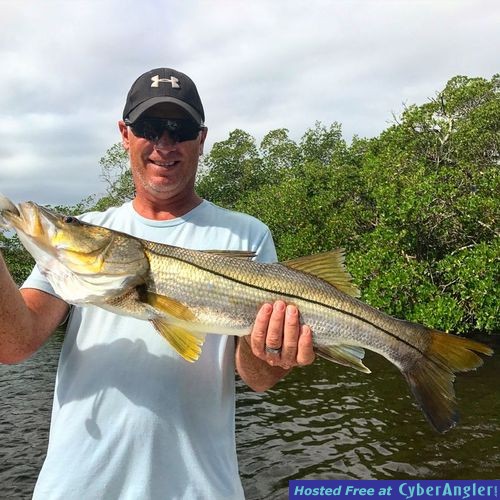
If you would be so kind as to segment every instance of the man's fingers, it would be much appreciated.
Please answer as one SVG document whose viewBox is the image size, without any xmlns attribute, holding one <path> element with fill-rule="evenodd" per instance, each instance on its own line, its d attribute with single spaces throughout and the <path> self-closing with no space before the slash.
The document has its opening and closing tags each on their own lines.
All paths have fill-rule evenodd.
<svg viewBox="0 0 500 500">
<path fill-rule="evenodd" d="M 315 355 L 313 350 L 312 333 L 308 326 L 300 324 L 300 313 L 295 305 L 287 305 L 282 301 L 277 301 L 272 305 L 267 303 L 262 306 L 257 315 L 251 334 L 250 343 L 253 354 L 273 366 L 279 366 L 288 369 L 298 365 L 303 366 L 310 364 L 314 361 Z"/>
<path fill-rule="evenodd" d="M 296 360 L 300 328 L 299 313 L 295 305 L 288 305 L 286 309 L 283 332 L 283 336 L 281 358 L 280 366 L 287 369 L 292 367 L 297 364 Z"/>
<path fill-rule="evenodd" d="M 273 306 L 273 309 L 270 317 L 265 344 L 269 349 L 281 349 L 282 347 L 283 328 L 286 306 L 283 301 L 276 301 Z M 276 354 L 267 352 L 269 355 L 277 357 Z"/>
<path fill-rule="evenodd" d="M 271 304 L 267 303 L 262 306 L 257 315 L 251 334 L 251 346 L 254 354 L 261 359 L 266 359 L 265 346 L 268 327 L 270 318 L 273 311 L 273 307 Z"/>
<path fill-rule="evenodd" d="M 316 356 L 313 349 L 313 344 L 312 331 L 308 325 L 302 325 L 300 329 L 300 335 L 298 341 L 298 347 L 297 352 L 296 361 L 299 366 L 305 366 L 310 364 L 314 362 Z"/>
</svg>

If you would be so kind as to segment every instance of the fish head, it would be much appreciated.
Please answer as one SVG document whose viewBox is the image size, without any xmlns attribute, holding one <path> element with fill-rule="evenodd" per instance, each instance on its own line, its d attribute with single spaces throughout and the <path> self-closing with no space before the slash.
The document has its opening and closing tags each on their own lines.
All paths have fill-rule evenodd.
<svg viewBox="0 0 500 500">
<path fill-rule="evenodd" d="M 86 223 L 76 217 L 59 214 L 32 202 L 25 202 L 15 205 L 6 198 L 0 195 L 0 226 L 14 229 L 25 247 L 34 258 L 42 271 L 59 291 L 60 295 L 69 300 L 70 293 L 60 293 L 63 288 L 62 281 L 74 282 L 76 276 L 79 286 L 91 289 L 99 288 L 103 295 L 116 293 L 126 287 L 142 283 L 149 268 L 149 264 L 140 241 L 133 237 L 107 228 Z"/>
<path fill-rule="evenodd" d="M 3 202 L 3 208 L 0 208 L 0 216 L 3 220 L 3 225 L 15 229 L 21 240 L 30 252 L 36 248 L 55 257 L 70 268 L 76 265 L 80 267 L 93 264 L 91 271 L 96 272 L 101 271 L 95 267 L 99 257 L 112 240 L 112 230 L 84 223 L 75 217 L 58 214 L 33 202 L 23 202 L 16 206 L 10 202 L 10 206 Z"/>
</svg>

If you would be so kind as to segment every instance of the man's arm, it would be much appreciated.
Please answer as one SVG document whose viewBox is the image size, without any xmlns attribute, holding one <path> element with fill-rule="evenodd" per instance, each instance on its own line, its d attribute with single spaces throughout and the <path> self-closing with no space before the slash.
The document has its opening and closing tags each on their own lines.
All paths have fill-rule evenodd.
<svg viewBox="0 0 500 500">
<path fill-rule="evenodd" d="M 63 320 L 68 311 L 68 306 L 63 300 L 42 291 L 34 289 L 24 289 L 20 291 L 10 275 L 3 258 L 0 253 L 0 363 L 6 363 L 10 364 L 22 361 L 30 356 L 39 349 Z"/>
<path fill-rule="evenodd" d="M 311 329 L 306 325 L 300 325 L 299 313 L 296 307 L 292 305 L 286 306 L 284 302 L 278 301 L 273 305 L 264 303 L 257 316 L 252 331 L 249 336 L 239 338 L 236 349 L 236 369 L 242 379 L 248 386 L 257 391 L 264 391 L 270 388 L 281 379 L 295 366 L 303 366 L 311 364 L 315 358 L 313 347 Z M 266 346 L 273 349 L 282 349 L 278 354 L 266 352 Z"/>
</svg>

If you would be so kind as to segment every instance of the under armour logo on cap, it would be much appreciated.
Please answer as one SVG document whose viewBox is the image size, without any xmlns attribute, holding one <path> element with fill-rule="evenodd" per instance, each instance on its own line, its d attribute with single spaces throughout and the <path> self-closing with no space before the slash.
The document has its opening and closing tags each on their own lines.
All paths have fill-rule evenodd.
<svg viewBox="0 0 500 500">
<path fill-rule="evenodd" d="M 151 87 L 159 87 L 159 83 L 170 83 L 172 86 L 172 88 L 180 88 L 179 81 L 179 79 L 174 76 L 170 76 L 170 78 L 160 78 L 159 75 L 154 75 L 156 76 L 151 77 Z"/>
</svg>

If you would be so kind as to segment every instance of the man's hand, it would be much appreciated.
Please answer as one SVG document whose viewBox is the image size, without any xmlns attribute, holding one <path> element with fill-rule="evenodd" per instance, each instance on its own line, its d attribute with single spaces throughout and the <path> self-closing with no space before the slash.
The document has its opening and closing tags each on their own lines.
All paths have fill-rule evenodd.
<svg viewBox="0 0 500 500">
<path fill-rule="evenodd" d="M 245 336 L 238 339 L 235 356 L 236 369 L 240 376 L 247 385 L 256 391 L 264 391 L 272 387 L 288 373 L 293 367 L 309 365 L 314 361 L 315 355 L 313 350 L 312 333 L 308 326 L 300 324 L 299 312 L 295 306 L 291 305 L 287 306 L 283 301 L 278 301 L 273 304 L 264 304 L 259 311 L 250 335 Z"/>
<path fill-rule="evenodd" d="M 312 334 L 311 329 L 306 325 L 300 325 L 299 313 L 295 305 L 287 305 L 282 301 L 278 301 L 273 304 L 264 304 L 259 311 L 251 333 L 248 339 L 253 353 L 257 357 L 272 366 L 280 367 L 287 370 L 295 366 L 304 366 L 313 363 L 315 356 L 313 349 Z"/>
</svg>

